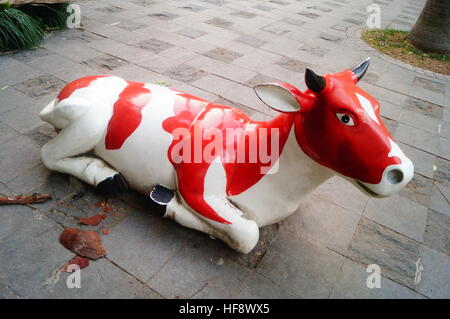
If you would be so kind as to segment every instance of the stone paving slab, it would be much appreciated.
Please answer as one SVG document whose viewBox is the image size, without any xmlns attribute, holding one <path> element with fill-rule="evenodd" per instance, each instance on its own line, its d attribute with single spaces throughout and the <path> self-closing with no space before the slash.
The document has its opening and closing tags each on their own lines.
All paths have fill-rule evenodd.
<svg viewBox="0 0 450 319">
<path fill-rule="evenodd" d="M 382 26 L 409 30 L 420 12 L 425 0 L 364 0 L 356 2 L 347 0 L 244 0 L 168 0 L 90 0 L 75 2 L 81 5 L 83 28 L 50 33 L 38 48 L 0 55 L 0 194 L 49 192 L 54 199 L 41 205 L 0 207 L 0 298 L 7 298 L 287 298 L 450 298 L 449 249 L 450 187 L 449 168 L 450 78 L 446 76 L 413 67 L 377 52 L 359 39 L 367 17 L 366 7 L 373 2 L 381 7 Z M 50 172 L 43 167 L 39 155 L 39 148 L 56 134 L 51 126 L 40 121 L 37 114 L 66 83 L 83 76 L 97 74 L 114 74 L 130 80 L 166 85 L 211 101 L 240 108 L 256 120 L 265 120 L 276 115 L 255 96 L 252 87 L 264 82 L 287 81 L 304 90 L 304 69 L 308 67 L 321 74 L 351 67 L 368 56 L 372 57 L 371 67 L 359 85 L 380 101 L 383 121 L 402 149 L 414 162 L 416 175 L 408 187 L 392 198 L 371 200 L 346 180 L 336 176 L 311 193 L 293 215 L 280 223 L 263 228 L 258 246 L 248 255 L 238 254 L 219 241 L 158 217 L 145 197 L 129 191 L 109 200 L 111 215 L 99 225 L 110 230 L 108 235 L 100 234 L 108 255 L 82 271 L 82 289 L 67 289 L 67 275 L 56 271 L 74 255 L 57 243 L 63 227 L 79 227 L 75 218 L 91 216 L 102 211 L 96 204 L 105 198 L 74 178 Z M 381 288 L 367 289 L 367 265 L 375 263 L 381 267 Z M 99 231 L 99 227 L 82 226 L 82 229 Z"/>
</svg>

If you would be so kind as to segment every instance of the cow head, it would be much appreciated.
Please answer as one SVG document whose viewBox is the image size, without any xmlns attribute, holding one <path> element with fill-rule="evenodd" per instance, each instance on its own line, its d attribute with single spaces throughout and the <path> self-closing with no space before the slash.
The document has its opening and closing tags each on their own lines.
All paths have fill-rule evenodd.
<svg viewBox="0 0 450 319">
<path fill-rule="evenodd" d="M 299 145 L 304 152 L 315 161 L 346 177 L 371 196 L 381 197 L 390 195 L 400 190 L 412 179 L 414 170 L 412 162 L 405 156 L 383 124 L 380 117 L 380 106 L 376 99 L 357 86 L 358 81 L 362 78 L 369 65 L 369 58 L 355 67 L 338 73 L 319 76 L 307 68 L 305 75 L 305 79 L 308 89 L 305 93 L 286 83 L 273 83 L 265 84 L 255 87 L 256 93 L 263 102 L 279 112 L 292 113 L 295 117 L 295 134 Z"/>
</svg>

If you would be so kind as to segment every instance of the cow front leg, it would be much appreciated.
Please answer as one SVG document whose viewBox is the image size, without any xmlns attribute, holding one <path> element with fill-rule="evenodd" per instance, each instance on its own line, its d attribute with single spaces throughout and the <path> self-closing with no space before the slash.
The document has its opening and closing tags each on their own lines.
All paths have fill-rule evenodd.
<svg viewBox="0 0 450 319">
<path fill-rule="evenodd" d="M 227 208 L 228 212 L 222 211 L 232 223 L 225 225 L 206 219 L 201 215 L 190 210 L 179 194 L 158 184 L 152 191 L 150 195 L 151 199 L 156 203 L 162 206 L 163 210 L 163 217 L 172 219 L 181 225 L 207 234 L 214 237 L 218 238 L 228 244 L 231 248 L 243 253 L 248 253 L 254 248 L 259 238 L 259 228 L 255 222 L 247 218 L 244 214 L 225 199 L 223 203 Z"/>
<path fill-rule="evenodd" d="M 98 188 L 101 193 L 111 194 L 123 191 L 127 188 L 126 182 L 120 174 L 101 159 L 91 156 L 83 155 L 93 150 L 102 137 L 102 130 L 97 126 L 91 126 L 99 123 L 85 123 L 81 122 L 76 122 L 65 128 L 53 139 L 43 146 L 41 150 L 41 157 L 44 164 L 48 169 L 56 171 L 74 176 L 87 183 Z"/>
</svg>

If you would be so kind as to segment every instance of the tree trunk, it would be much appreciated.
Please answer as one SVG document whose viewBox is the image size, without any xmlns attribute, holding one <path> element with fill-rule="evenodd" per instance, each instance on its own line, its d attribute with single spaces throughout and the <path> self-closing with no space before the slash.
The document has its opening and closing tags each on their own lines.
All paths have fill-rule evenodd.
<svg viewBox="0 0 450 319">
<path fill-rule="evenodd" d="M 450 0 L 428 0 L 419 17 L 415 24 L 412 28 L 408 36 L 408 38 L 414 46 L 424 51 L 431 52 L 450 54 Z"/>
</svg>

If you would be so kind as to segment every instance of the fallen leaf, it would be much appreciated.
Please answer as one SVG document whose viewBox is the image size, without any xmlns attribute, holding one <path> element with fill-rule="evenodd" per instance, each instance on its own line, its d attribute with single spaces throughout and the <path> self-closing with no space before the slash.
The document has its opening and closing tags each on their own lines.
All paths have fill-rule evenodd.
<svg viewBox="0 0 450 319">
<path fill-rule="evenodd" d="M 76 221 L 80 224 L 86 225 L 95 226 L 99 225 L 102 220 L 108 217 L 104 214 L 99 214 L 97 215 L 86 218 L 80 218 Z"/>
<path fill-rule="evenodd" d="M 101 243 L 101 240 L 99 236 L 96 232 L 90 230 L 88 231 L 81 231 L 80 229 L 72 228 L 65 228 L 59 239 L 61 244 L 67 249 L 83 257 L 87 257 L 93 259 L 97 259 L 104 256 L 107 253 Z"/>
<path fill-rule="evenodd" d="M 73 258 L 64 265 L 62 271 L 65 272 L 71 272 L 67 269 L 69 265 L 73 265 L 73 264 L 77 265 L 80 269 L 83 269 L 89 266 L 89 259 L 84 257 L 78 256 L 76 256 Z"/>
<path fill-rule="evenodd" d="M 99 207 L 103 207 L 103 212 L 109 212 L 110 210 L 110 206 L 109 208 L 108 201 L 106 200 L 104 200 L 99 202 L 94 206 Z"/>
<path fill-rule="evenodd" d="M 103 227 L 102 232 L 104 235 L 108 235 L 109 234 L 109 230 L 105 228 L 104 229 Z"/>
</svg>

